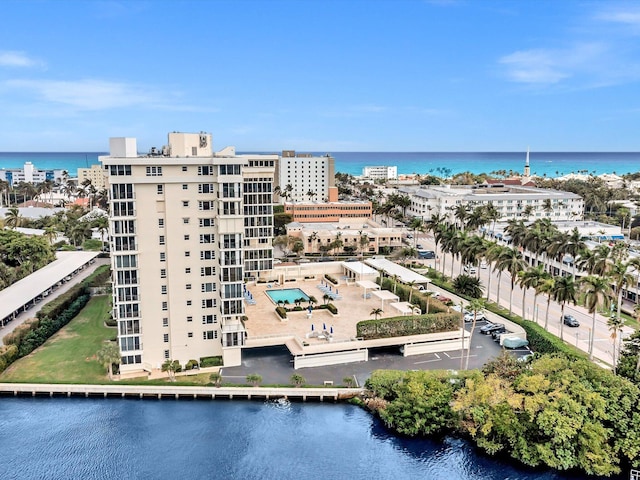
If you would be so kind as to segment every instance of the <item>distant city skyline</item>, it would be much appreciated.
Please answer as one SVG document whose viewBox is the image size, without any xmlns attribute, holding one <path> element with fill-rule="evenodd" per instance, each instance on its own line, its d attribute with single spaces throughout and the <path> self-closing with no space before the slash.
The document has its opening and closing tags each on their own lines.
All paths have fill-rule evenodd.
<svg viewBox="0 0 640 480">
<path fill-rule="evenodd" d="M 298 151 L 501 152 L 537 151 L 541 152 L 640 151 L 637 126 L 640 115 L 640 53 L 636 47 L 640 31 L 640 5 L 633 2 L 416 0 L 232 1 L 8 1 L 3 4 L 3 28 L 0 32 L 0 151 L 75 151 L 102 152 L 108 150 L 108 137 L 136 136 L 140 151 L 165 144 L 167 132 L 211 132 L 215 149 L 234 144 L 239 151 Z"/>
</svg>

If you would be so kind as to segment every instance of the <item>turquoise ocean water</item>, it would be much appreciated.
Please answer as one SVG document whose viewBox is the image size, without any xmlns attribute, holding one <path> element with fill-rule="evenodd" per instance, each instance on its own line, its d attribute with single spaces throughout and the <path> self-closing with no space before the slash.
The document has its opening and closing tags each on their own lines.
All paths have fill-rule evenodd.
<svg viewBox="0 0 640 480">
<path fill-rule="evenodd" d="M 467 171 L 474 173 L 488 173 L 499 170 L 523 172 L 527 152 L 311 152 L 318 155 L 331 154 L 336 159 L 336 171 L 356 175 L 360 175 L 364 166 L 377 165 L 397 166 L 399 173 L 435 174 L 439 176 Z M 624 174 L 640 171 L 640 152 L 531 152 L 530 157 L 531 173 L 538 175 L 551 177 L 576 172 L 599 174 L 608 173 Z M 40 169 L 67 169 L 71 176 L 75 176 L 78 168 L 85 168 L 98 162 L 98 156 L 106 153 L 92 152 L 54 152 L 50 153 L 0 152 L 0 168 L 20 168 L 28 160 Z"/>
</svg>

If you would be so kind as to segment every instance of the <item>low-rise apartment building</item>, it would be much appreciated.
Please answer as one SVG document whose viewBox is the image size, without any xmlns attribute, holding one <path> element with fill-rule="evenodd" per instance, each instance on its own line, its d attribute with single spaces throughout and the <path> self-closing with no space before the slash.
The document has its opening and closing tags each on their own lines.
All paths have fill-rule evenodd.
<svg viewBox="0 0 640 480">
<path fill-rule="evenodd" d="M 578 195 L 573 193 L 525 186 L 499 185 L 465 186 L 459 185 L 445 185 L 441 186 L 417 187 L 401 187 L 399 192 L 411 198 L 411 204 L 407 209 L 407 214 L 429 220 L 434 215 L 447 216 L 452 223 L 455 219 L 455 209 L 460 205 L 473 207 L 491 204 L 496 208 L 500 216 L 497 221 L 506 221 L 513 219 L 534 220 L 540 218 L 548 218 L 554 221 L 579 220 L 583 218 L 584 210 L 584 200 Z"/>
<path fill-rule="evenodd" d="M 320 202 L 293 202 L 284 204 L 284 212 L 291 215 L 294 222 L 307 223 L 337 222 L 341 219 L 351 219 L 358 218 L 364 220 L 371 218 L 373 209 L 371 201 L 363 201 L 361 202 L 332 202 L 328 203 Z"/>
</svg>

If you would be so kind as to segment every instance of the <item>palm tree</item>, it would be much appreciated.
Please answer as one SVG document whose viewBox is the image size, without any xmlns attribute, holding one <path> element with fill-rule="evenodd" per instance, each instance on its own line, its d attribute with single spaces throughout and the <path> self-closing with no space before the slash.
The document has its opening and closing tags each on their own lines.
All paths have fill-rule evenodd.
<svg viewBox="0 0 640 480">
<path fill-rule="evenodd" d="M 618 338 L 622 338 L 620 336 L 624 322 L 619 316 L 612 316 L 608 319 L 607 324 L 611 333 L 610 337 L 612 341 L 613 349 L 613 373 L 616 374 L 616 368 L 618 360 Z"/>
<path fill-rule="evenodd" d="M 471 342 L 476 325 L 477 318 L 477 314 L 483 311 L 485 307 L 484 301 L 477 298 L 470 301 L 468 306 L 468 310 L 473 313 L 473 320 L 469 340 L 469 344 L 466 358 L 465 369 L 468 370 L 469 360 L 471 349 Z"/>
<path fill-rule="evenodd" d="M 588 310 L 592 315 L 592 322 L 591 335 L 589 349 L 589 359 L 593 360 L 593 350 L 595 334 L 596 320 L 596 316 L 598 309 L 602 306 L 608 307 L 611 291 L 611 285 L 608 279 L 595 275 L 590 275 L 580 279 L 580 284 L 585 295 L 585 304 Z"/>
<path fill-rule="evenodd" d="M 492 247 L 490 247 L 485 256 L 490 265 L 493 265 L 490 270 L 498 272 L 498 284 L 496 298 L 496 303 L 499 304 L 500 293 L 501 279 L 501 274 L 504 269 L 498 263 L 498 259 L 502 256 L 504 251 L 510 247 L 504 247 L 495 243 Z M 491 289 L 491 282 L 492 276 L 490 273 L 489 280 L 487 290 L 487 300 L 489 300 L 489 296 Z"/>
<path fill-rule="evenodd" d="M 510 275 L 511 287 L 509 301 L 509 316 L 512 312 L 512 297 L 519 270 L 520 271 L 525 267 L 525 263 L 520 252 L 511 248 L 507 248 L 497 260 L 497 267 L 502 271 L 506 270 Z"/>
<path fill-rule="evenodd" d="M 416 282 L 417 281 L 413 280 L 406 283 L 406 284 L 409 288 L 409 293 L 408 302 L 411 303 L 413 288 L 415 286 Z"/>
<path fill-rule="evenodd" d="M 617 260 L 610 268 L 609 275 L 615 287 L 615 294 L 617 298 L 617 311 L 616 316 L 619 322 L 620 318 L 623 289 L 633 284 L 634 278 L 632 274 L 628 270 L 628 264 Z"/>
<path fill-rule="evenodd" d="M 376 321 L 379 317 L 383 312 L 384 311 L 380 308 L 375 308 L 371 310 L 370 315 L 372 315 L 375 317 Z"/>
<path fill-rule="evenodd" d="M 58 234 L 54 226 L 49 226 L 44 229 L 43 237 L 50 243 L 48 244 L 52 245 L 54 240 L 56 239 Z"/>
<path fill-rule="evenodd" d="M 541 264 L 535 267 L 531 267 L 524 271 L 518 272 L 519 284 L 523 290 L 522 303 L 522 318 L 526 320 L 526 310 L 525 306 L 526 298 L 526 294 L 529 288 L 533 288 L 535 292 L 533 304 L 534 304 L 534 314 L 535 312 L 536 301 L 538 294 L 538 287 L 548 275 Z"/>
<path fill-rule="evenodd" d="M 564 310 L 567 302 L 576 303 L 577 285 L 571 277 L 567 277 L 557 276 L 555 282 L 555 288 L 553 294 L 554 300 L 561 304 L 560 330 L 561 334 L 560 337 L 563 341 L 564 321 Z"/>
<path fill-rule="evenodd" d="M 117 344 L 112 342 L 106 342 L 98 352 L 97 351 L 96 358 L 103 366 L 107 367 L 109 378 L 111 381 L 112 377 L 112 364 L 120 364 L 121 359 L 120 352 Z"/>
<path fill-rule="evenodd" d="M 11 229 L 14 229 L 18 227 L 22 224 L 23 218 L 20 213 L 19 209 L 16 207 L 11 207 L 5 214 L 5 226 Z"/>
<path fill-rule="evenodd" d="M 543 294 L 547 295 L 547 303 L 545 317 L 545 323 L 544 327 L 547 332 L 548 330 L 548 325 L 549 311 L 550 305 L 553 295 L 555 288 L 555 278 L 549 276 L 542 280 L 536 291 L 537 294 Z"/>
</svg>

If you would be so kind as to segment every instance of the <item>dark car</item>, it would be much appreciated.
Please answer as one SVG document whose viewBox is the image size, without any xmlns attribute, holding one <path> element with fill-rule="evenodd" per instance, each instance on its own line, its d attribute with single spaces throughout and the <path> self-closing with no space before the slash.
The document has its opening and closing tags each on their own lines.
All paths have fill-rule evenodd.
<svg viewBox="0 0 640 480">
<path fill-rule="evenodd" d="M 498 323 L 489 323 L 484 326 L 480 328 L 480 333 L 487 335 L 489 335 L 495 332 L 502 333 L 506 332 L 506 329 L 504 324 Z"/>
<path fill-rule="evenodd" d="M 574 317 L 571 315 L 564 315 L 563 320 L 564 324 L 570 327 L 579 327 L 580 325 L 579 321 Z"/>
</svg>

